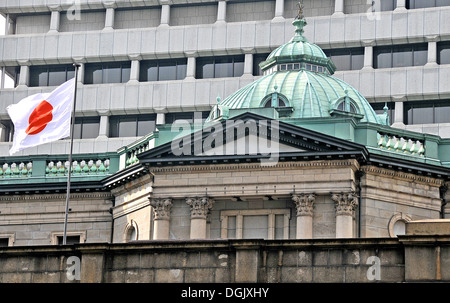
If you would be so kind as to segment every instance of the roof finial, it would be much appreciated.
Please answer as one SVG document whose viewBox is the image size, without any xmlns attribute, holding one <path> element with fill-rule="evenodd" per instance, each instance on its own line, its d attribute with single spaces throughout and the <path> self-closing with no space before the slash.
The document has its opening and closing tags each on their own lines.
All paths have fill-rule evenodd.
<svg viewBox="0 0 450 303">
<path fill-rule="evenodd" d="M 307 23 L 304 16 L 303 11 L 304 7 L 303 2 L 303 0 L 300 0 L 297 5 L 298 9 L 298 13 L 293 22 L 293 25 L 296 26 L 295 35 L 293 39 L 295 41 L 306 41 L 306 39 L 303 35 L 304 31 L 304 27 Z"/>
<path fill-rule="evenodd" d="M 295 19 L 301 20 L 304 19 L 303 10 L 304 6 L 303 4 L 303 0 L 299 1 L 297 5 L 298 9 L 298 13 Z"/>
</svg>

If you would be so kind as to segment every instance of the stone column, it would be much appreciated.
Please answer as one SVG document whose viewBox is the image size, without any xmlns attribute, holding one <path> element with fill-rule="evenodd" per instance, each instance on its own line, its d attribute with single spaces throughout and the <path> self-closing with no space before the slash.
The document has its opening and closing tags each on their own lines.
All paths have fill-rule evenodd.
<svg viewBox="0 0 450 303">
<path fill-rule="evenodd" d="M 427 61 L 426 65 L 428 66 L 433 65 L 433 66 L 437 66 L 437 43 L 434 39 L 428 41 L 428 50 L 427 55 L 428 53 Z"/>
<path fill-rule="evenodd" d="M 160 25 L 169 25 L 170 21 L 170 5 L 168 4 L 163 4 L 161 8 L 161 18 Z"/>
<path fill-rule="evenodd" d="M 114 28 L 115 10 L 115 5 L 113 4 L 107 6 L 106 10 L 105 25 L 104 30 L 113 30 Z"/>
<path fill-rule="evenodd" d="M 27 63 L 20 66 L 20 73 L 18 87 L 27 87 L 29 84 L 29 71 L 30 69 L 28 63 Z"/>
<path fill-rule="evenodd" d="M 187 198 L 186 203 L 190 206 L 191 216 L 191 220 L 190 239 L 206 239 L 207 233 L 207 218 L 208 214 L 212 208 L 214 202 L 215 201 L 208 197 L 203 197 L 199 198 Z"/>
<path fill-rule="evenodd" d="M 169 233 L 170 213 L 173 203 L 171 198 L 150 198 L 150 205 L 152 206 L 154 215 L 154 221 L 153 240 L 160 240 L 169 239 Z"/>
<path fill-rule="evenodd" d="M 333 193 L 331 197 L 335 203 L 336 209 L 336 238 L 353 238 L 353 220 L 356 208 L 358 203 L 357 195 L 352 192 L 350 193 L 338 193 L 340 194 Z"/>
<path fill-rule="evenodd" d="M 99 113 L 100 117 L 99 134 L 98 139 L 107 139 L 109 135 L 109 117 L 107 112 L 105 113 Z"/>
<path fill-rule="evenodd" d="M 371 45 L 366 45 L 364 51 L 364 65 L 363 69 L 373 69 L 373 46 Z"/>
<path fill-rule="evenodd" d="M 313 210 L 315 199 L 315 194 L 293 194 L 292 199 L 296 207 L 297 213 L 297 220 L 296 239 L 312 239 L 313 235 Z"/>
<path fill-rule="evenodd" d="M 344 13 L 344 1 L 346 0 L 335 0 L 335 8 L 334 15 L 343 15 Z"/>
<path fill-rule="evenodd" d="M 276 0 L 275 7 L 275 12 L 274 21 L 283 21 L 284 19 L 284 7 L 285 1 L 283 0 Z"/>
<path fill-rule="evenodd" d="M 243 76 L 245 76 L 249 77 L 253 76 L 253 54 L 251 53 L 247 53 L 245 54 L 244 65 L 244 71 Z"/>
<path fill-rule="evenodd" d="M 395 102 L 394 119 L 392 126 L 393 127 L 404 127 L 404 103 L 402 102 Z"/>
<path fill-rule="evenodd" d="M 59 9 L 55 9 L 51 11 L 51 15 L 50 28 L 49 33 L 57 33 L 59 32 L 60 24 L 60 13 Z"/>
<path fill-rule="evenodd" d="M 196 76 L 196 54 L 187 54 L 187 58 L 186 77 L 185 79 L 193 80 Z"/>
<path fill-rule="evenodd" d="M 222 0 L 218 2 L 218 7 L 217 18 L 216 22 L 226 22 L 226 1 L 224 0 Z"/>
<path fill-rule="evenodd" d="M 137 58 L 133 58 L 131 62 L 130 77 L 128 83 L 133 83 L 137 84 L 139 82 L 140 70 L 140 62 Z"/>
<path fill-rule="evenodd" d="M 397 0 L 396 3 L 397 1 L 396 8 L 395 7 L 394 11 L 401 10 L 406 10 L 406 0 Z"/>
<path fill-rule="evenodd" d="M 165 113 L 163 112 L 157 112 L 156 121 L 156 125 L 164 125 L 165 123 Z"/>
</svg>

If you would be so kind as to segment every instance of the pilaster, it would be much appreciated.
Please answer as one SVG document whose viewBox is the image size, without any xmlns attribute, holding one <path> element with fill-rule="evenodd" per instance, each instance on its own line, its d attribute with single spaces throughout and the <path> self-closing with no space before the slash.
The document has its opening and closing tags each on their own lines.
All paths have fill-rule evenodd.
<svg viewBox="0 0 450 303">
<path fill-rule="evenodd" d="M 311 239 L 313 234 L 313 211 L 315 199 L 315 194 L 311 193 L 312 194 L 293 194 L 292 199 L 296 207 L 297 218 L 297 222 L 296 239 Z"/>
<path fill-rule="evenodd" d="M 202 197 L 198 198 L 197 197 L 193 198 L 186 198 L 186 202 L 190 207 L 191 216 L 191 220 L 190 239 L 205 239 L 207 235 L 207 221 L 208 215 L 213 206 L 214 200 L 208 197 Z"/>
<path fill-rule="evenodd" d="M 154 228 L 153 239 L 158 240 L 169 239 L 169 232 L 170 214 L 173 203 L 171 198 L 150 198 L 150 205 L 152 206 L 154 217 Z"/>
</svg>

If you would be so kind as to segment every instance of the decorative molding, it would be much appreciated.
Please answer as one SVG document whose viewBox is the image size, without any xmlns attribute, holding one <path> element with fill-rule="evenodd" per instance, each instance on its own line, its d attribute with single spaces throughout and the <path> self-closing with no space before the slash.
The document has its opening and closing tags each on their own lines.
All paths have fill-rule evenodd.
<svg viewBox="0 0 450 303">
<path fill-rule="evenodd" d="M 353 216 L 356 208 L 358 204 L 358 199 L 357 201 L 358 196 L 353 192 L 349 192 L 351 193 L 332 193 L 331 195 L 331 199 L 335 202 L 336 212 L 336 216 Z"/>
<path fill-rule="evenodd" d="M 131 229 L 135 229 L 136 233 L 136 240 L 140 239 L 139 238 L 139 231 L 138 226 L 135 220 L 132 219 L 130 222 L 128 222 L 124 229 L 122 242 L 125 243 L 129 242 L 131 239 L 130 240 L 130 235 Z"/>
<path fill-rule="evenodd" d="M 80 236 L 80 243 L 85 243 L 86 241 L 86 236 L 87 232 L 85 231 L 70 231 L 66 232 L 66 234 L 67 237 L 72 236 Z M 50 241 L 52 245 L 58 245 L 58 237 L 62 237 L 64 236 L 64 232 L 59 231 L 55 232 L 55 231 L 50 233 Z"/>
<path fill-rule="evenodd" d="M 360 169 L 366 173 L 368 173 L 387 176 L 397 178 L 404 179 L 409 181 L 422 182 L 428 184 L 433 184 L 437 186 L 442 186 L 445 182 L 444 180 L 425 176 L 422 176 L 411 173 L 396 171 L 390 169 L 382 168 L 374 166 L 362 166 Z"/>
<path fill-rule="evenodd" d="M 212 208 L 214 203 L 214 200 L 208 197 L 192 198 L 188 197 L 190 198 L 186 198 L 186 203 L 190 206 L 191 218 L 192 219 L 207 219 L 208 214 Z"/>
<path fill-rule="evenodd" d="M 396 237 L 396 235 L 394 233 L 394 227 L 395 223 L 399 221 L 408 222 L 412 220 L 411 216 L 407 215 L 403 213 L 398 213 L 394 215 L 393 215 L 389 221 L 388 226 L 388 232 L 390 237 Z"/>
<path fill-rule="evenodd" d="M 21 195 L 4 195 L 0 196 L 0 202 L 5 201 L 9 202 L 14 201 L 20 202 L 18 201 L 38 200 L 40 201 L 47 200 L 59 200 L 64 201 L 66 198 L 66 194 L 52 194 L 44 193 L 46 194 L 35 193 L 37 194 Z M 70 193 L 70 199 L 94 199 L 98 200 L 102 199 L 107 200 L 113 197 L 110 192 L 100 192 L 88 193 Z M 45 187 L 44 189 L 41 191 L 45 191 Z"/>
<path fill-rule="evenodd" d="M 155 220 L 169 220 L 170 218 L 170 213 L 173 203 L 171 198 L 149 198 L 150 200 L 150 204 L 153 208 L 153 211 L 155 216 Z"/>
<path fill-rule="evenodd" d="M 309 161 L 287 162 L 280 162 L 273 166 L 265 168 L 260 165 L 262 164 L 255 163 L 249 164 L 245 163 L 235 164 L 220 164 L 212 166 L 213 165 L 184 165 L 165 167 L 149 167 L 150 172 L 179 172 L 196 171 L 194 172 L 203 171 L 211 171 L 222 170 L 226 171 L 233 170 L 252 170 L 256 169 L 273 170 L 281 168 L 286 168 L 309 167 L 307 168 L 316 167 L 320 168 L 327 167 L 346 167 L 353 166 L 359 168 L 358 160 L 331 160 L 327 161 Z"/>
<path fill-rule="evenodd" d="M 297 216 L 313 216 L 313 211 L 315 199 L 315 195 L 316 194 L 313 193 L 309 194 L 292 194 L 292 200 L 293 200 L 296 207 L 297 212 Z"/>
</svg>

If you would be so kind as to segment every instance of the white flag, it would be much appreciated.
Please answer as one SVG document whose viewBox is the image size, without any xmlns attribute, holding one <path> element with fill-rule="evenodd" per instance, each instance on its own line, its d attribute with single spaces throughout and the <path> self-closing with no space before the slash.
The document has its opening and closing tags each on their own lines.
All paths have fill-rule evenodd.
<svg viewBox="0 0 450 303">
<path fill-rule="evenodd" d="M 58 87 L 50 93 L 42 94 L 40 93 L 26 97 L 16 104 L 11 105 L 7 107 L 7 111 L 14 125 L 14 132 L 13 145 L 10 151 L 10 155 L 27 148 L 55 141 L 70 136 L 70 126 L 75 80 L 71 79 Z"/>
</svg>

